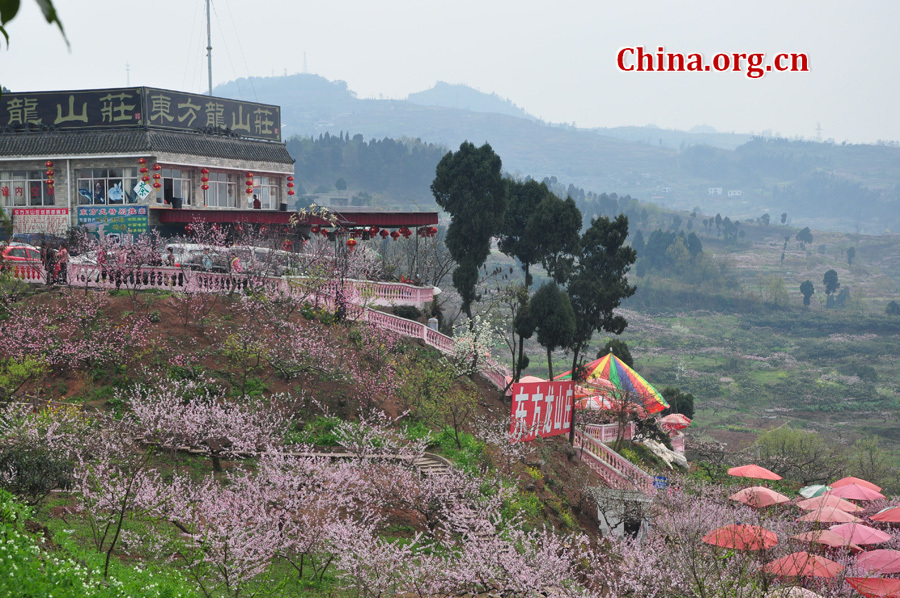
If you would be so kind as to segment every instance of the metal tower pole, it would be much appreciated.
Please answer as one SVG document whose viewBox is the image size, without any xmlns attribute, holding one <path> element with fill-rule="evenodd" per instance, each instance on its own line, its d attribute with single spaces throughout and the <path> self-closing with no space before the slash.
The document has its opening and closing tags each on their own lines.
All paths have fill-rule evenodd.
<svg viewBox="0 0 900 598">
<path fill-rule="evenodd" d="M 210 0 L 206 0 L 207 22 L 208 44 L 207 46 L 208 68 L 209 95 L 213 96 L 212 75 L 212 60 L 211 53 L 212 49 L 211 42 L 211 30 L 210 7 Z"/>
</svg>

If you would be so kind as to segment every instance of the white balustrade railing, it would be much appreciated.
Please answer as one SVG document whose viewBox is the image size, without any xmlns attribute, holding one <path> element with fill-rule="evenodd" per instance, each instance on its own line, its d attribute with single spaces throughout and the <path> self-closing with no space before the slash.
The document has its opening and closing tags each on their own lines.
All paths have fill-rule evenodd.
<svg viewBox="0 0 900 598">
<path fill-rule="evenodd" d="M 584 427 L 585 433 L 597 440 L 603 443 L 613 442 L 617 440 L 619 427 L 618 424 L 590 424 Z M 630 440 L 634 437 L 636 426 L 635 422 L 628 422 L 625 426 L 623 432 L 624 432 L 623 439 Z"/>
<path fill-rule="evenodd" d="M 652 477 L 637 466 L 589 435 L 576 431 L 577 446 L 581 451 L 582 459 L 594 469 L 612 488 L 637 490 L 647 494 L 653 494 L 655 490 Z"/>
<path fill-rule="evenodd" d="M 359 318 L 401 335 L 419 339 L 445 353 L 454 353 L 454 339 L 429 328 L 424 324 L 389 314 L 365 308 L 366 305 L 422 305 L 434 299 L 434 287 L 419 287 L 403 283 L 388 283 L 347 279 L 342 282 L 333 279 L 300 277 L 257 277 L 240 274 L 228 274 L 194 271 L 171 267 L 147 267 L 125 272 L 99 265 L 69 263 L 68 282 L 70 286 L 84 286 L 106 289 L 152 289 L 176 291 L 221 293 L 245 290 L 249 286 L 298 295 L 332 306 L 338 293 L 342 292 L 346 302 L 361 308 L 358 314 Z M 506 380 L 498 365 L 489 359 L 487 365 L 481 372 L 499 388 L 505 388 Z M 35 283 L 44 281 L 43 267 L 16 267 L 14 274 L 18 277 Z"/>
</svg>

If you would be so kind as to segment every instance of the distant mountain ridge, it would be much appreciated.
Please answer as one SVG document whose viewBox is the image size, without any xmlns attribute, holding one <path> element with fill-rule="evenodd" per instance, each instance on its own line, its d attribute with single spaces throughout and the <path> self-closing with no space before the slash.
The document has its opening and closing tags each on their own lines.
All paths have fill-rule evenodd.
<svg viewBox="0 0 900 598">
<path fill-rule="evenodd" d="M 461 84 L 451 84 L 439 81 L 433 88 L 419 92 L 409 94 L 406 99 L 411 103 L 426 106 L 442 107 L 466 110 L 474 112 L 502 114 L 534 121 L 539 120 L 516 105 L 510 100 L 502 98 L 496 94 L 486 94 Z"/>
<path fill-rule="evenodd" d="M 791 224 L 827 230 L 859 231 L 871 234 L 900 230 L 900 148 L 869 145 L 842 145 L 754 137 L 731 133 L 719 133 L 700 126 L 689 132 L 660 129 L 652 126 L 585 129 L 539 121 L 508 100 L 463 86 L 440 83 L 430 90 L 414 93 L 406 100 L 358 99 L 344 81 L 329 81 L 313 74 L 241 79 L 216 87 L 216 95 L 276 104 L 282 107 L 283 135 L 308 137 L 345 132 L 369 139 L 417 139 L 455 149 L 462 141 L 489 142 L 503 161 L 504 170 L 516 176 L 540 179 L 549 176 L 592 192 L 616 192 L 673 209 L 754 219 L 766 213 L 777 219 L 785 211 Z M 416 198 L 423 206 L 431 197 Z"/>
</svg>

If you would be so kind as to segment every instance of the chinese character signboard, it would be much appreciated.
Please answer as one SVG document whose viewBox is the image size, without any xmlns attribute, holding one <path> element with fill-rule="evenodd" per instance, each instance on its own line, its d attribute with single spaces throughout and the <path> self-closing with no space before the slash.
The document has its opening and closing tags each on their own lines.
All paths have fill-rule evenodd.
<svg viewBox="0 0 900 598">
<path fill-rule="evenodd" d="M 152 190 L 152 188 L 146 182 L 140 181 L 133 189 L 134 193 L 142 200 L 145 200 Z"/>
<path fill-rule="evenodd" d="M 148 232 L 148 206 L 90 206 L 88 207 L 78 207 L 78 226 L 103 225 L 105 233 L 124 233 L 138 235 Z"/>
<path fill-rule="evenodd" d="M 69 227 L 69 210 L 65 208 L 12 208 L 13 233 L 42 233 L 60 236 L 65 236 L 66 232 Z"/>
<path fill-rule="evenodd" d="M 536 436 L 549 437 L 569 433 L 572 419 L 572 401 L 574 390 L 574 381 L 546 382 L 517 383 L 512 386 L 512 407 L 510 433 L 512 442 L 521 442 L 533 440 Z"/>
<path fill-rule="evenodd" d="M 280 141 L 280 107 L 276 106 L 151 88 L 138 87 L 101 90 L 57 92 L 4 93 L 0 99 L 0 133 L 119 127 L 143 127 L 226 133 L 250 138 Z"/>
</svg>

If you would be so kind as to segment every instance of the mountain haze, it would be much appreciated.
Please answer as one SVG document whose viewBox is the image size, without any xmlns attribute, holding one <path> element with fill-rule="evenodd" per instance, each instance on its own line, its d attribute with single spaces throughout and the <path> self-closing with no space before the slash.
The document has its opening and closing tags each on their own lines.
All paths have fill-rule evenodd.
<svg viewBox="0 0 900 598">
<path fill-rule="evenodd" d="M 216 87 L 217 95 L 281 105 L 284 138 L 318 136 L 326 132 L 360 134 L 367 139 L 412 138 L 454 149 L 463 141 L 489 142 L 502 159 L 505 170 L 516 176 L 542 178 L 550 175 L 588 191 L 626 194 L 673 209 L 727 214 L 733 218 L 752 219 L 767 213 L 777 219 L 784 211 L 792 224 L 828 230 L 860 231 L 875 234 L 900 229 L 900 148 L 870 145 L 848 145 L 756 137 L 697 127 L 690 132 L 665 130 L 650 126 L 588 129 L 539 121 L 508 100 L 463 86 L 439 83 L 432 89 L 411 94 L 407 100 L 358 99 L 344 81 L 329 81 L 317 75 L 299 75 L 242 79 Z"/>
</svg>

